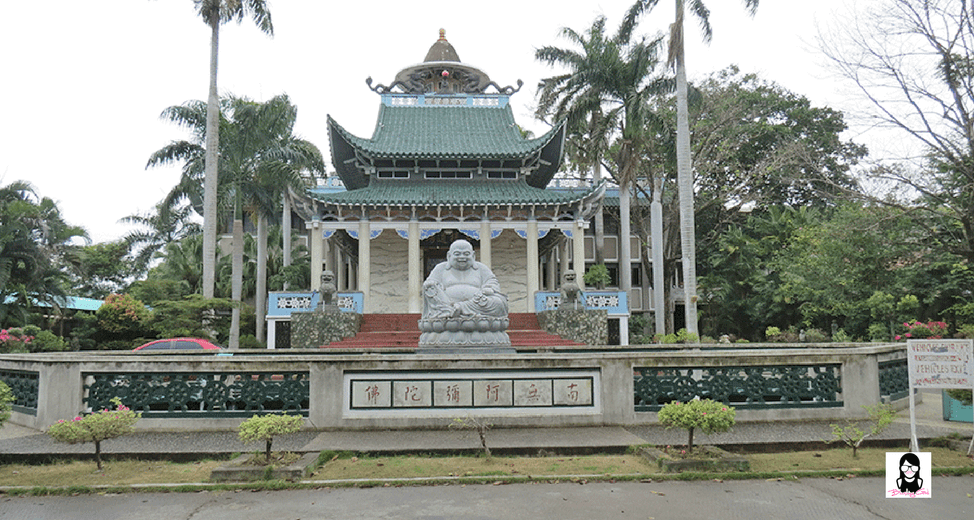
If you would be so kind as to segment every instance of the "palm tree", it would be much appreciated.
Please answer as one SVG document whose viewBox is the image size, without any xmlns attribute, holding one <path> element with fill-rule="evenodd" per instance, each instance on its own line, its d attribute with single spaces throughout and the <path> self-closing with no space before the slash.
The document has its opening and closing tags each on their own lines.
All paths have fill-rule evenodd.
<svg viewBox="0 0 974 520">
<path fill-rule="evenodd" d="M 695 257 L 695 231 L 693 201 L 693 180 L 691 158 L 687 98 L 687 85 L 684 46 L 684 0 L 676 0 L 675 22 L 670 26 L 669 56 L 668 63 L 676 67 L 677 97 L 677 173 L 679 197 L 682 262 L 684 285 L 686 330 L 691 333 L 698 333 Z M 627 35 L 633 32 L 641 14 L 653 9 L 660 0 L 636 0 L 624 19 L 620 32 Z M 689 0 L 689 8 L 700 24 L 705 43 L 712 39 L 712 30 L 709 20 L 709 11 L 702 0 Z M 752 16 L 759 5 L 759 0 L 743 0 Z"/>
<path fill-rule="evenodd" d="M 539 103 L 536 115 L 542 118 L 549 115 L 557 119 L 566 119 L 570 133 L 582 137 L 577 145 L 597 169 L 613 136 L 617 138 L 618 150 L 614 158 L 616 170 L 613 175 L 620 187 L 620 289 L 627 291 L 631 288 L 631 255 L 629 251 L 629 191 L 638 175 L 645 138 L 645 126 L 654 117 L 648 101 L 672 88 L 672 82 L 654 74 L 659 64 L 658 54 L 661 38 L 631 42 L 631 32 L 620 31 L 611 38 L 605 35 L 605 17 L 597 17 L 587 32 L 587 37 L 567 28 L 561 34 L 582 48 L 582 52 L 546 46 L 536 52 L 536 58 L 551 65 L 563 65 L 571 69 L 569 73 L 544 79 L 539 86 Z"/>
<path fill-rule="evenodd" d="M 273 24 L 265 0 L 194 0 L 195 9 L 211 30 L 209 89 L 206 116 L 206 136 L 205 177 L 203 203 L 204 232 L 203 259 L 203 295 L 207 298 L 214 297 L 216 244 L 217 232 L 218 164 L 220 105 L 217 83 L 219 36 L 220 25 L 235 19 L 239 24 L 245 16 L 249 16 L 262 32 L 273 36 Z"/>
<path fill-rule="evenodd" d="M 259 318 L 266 305 L 267 219 L 276 220 L 280 212 L 280 204 L 287 187 L 302 189 L 306 183 L 302 173 L 323 174 L 325 169 L 321 151 L 313 144 L 292 134 L 298 111 L 286 95 L 280 95 L 264 103 L 259 103 L 237 98 L 232 104 L 233 118 L 238 124 L 233 127 L 242 132 L 234 138 L 237 142 L 248 143 L 258 151 L 251 156 L 251 150 L 241 148 L 224 158 L 233 162 L 232 170 L 238 174 L 235 191 L 234 230 L 234 279 L 232 300 L 239 301 L 242 288 L 242 260 L 243 254 L 242 227 L 242 212 L 245 204 L 256 220 L 258 233 L 257 258 L 256 306 Z M 257 339 L 263 341 L 263 319 L 257 319 Z M 231 327 L 231 348 L 234 344 L 233 332 L 239 328 Z"/>
<path fill-rule="evenodd" d="M 243 266 L 243 218 L 245 210 L 258 219 L 258 230 L 266 230 L 266 219 L 278 217 L 282 194 L 287 186 L 298 187 L 304 185 L 302 175 L 305 171 L 316 173 L 324 171 L 324 161 L 318 148 L 309 142 L 294 136 L 293 131 L 297 110 L 286 95 L 279 95 L 261 104 L 245 98 L 229 97 L 222 100 L 220 134 L 220 197 L 225 215 L 233 211 L 233 239 L 231 299 L 238 302 L 242 300 Z M 167 108 L 163 113 L 163 117 L 190 129 L 193 137 L 191 141 L 176 141 L 155 152 L 149 159 L 148 166 L 183 161 L 183 176 L 162 204 L 169 206 L 187 198 L 192 203 L 200 199 L 202 167 L 207 150 L 200 144 L 206 141 L 206 126 L 204 122 L 204 104 L 198 100 Z M 266 275 L 260 259 L 266 257 L 266 233 L 262 232 L 258 244 L 258 309 L 266 296 L 266 286 L 259 280 Z M 230 348 L 237 348 L 239 337 L 239 309 L 235 309 L 231 327 Z"/>
<path fill-rule="evenodd" d="M 189 220 L 193 208 L 188 204 L 181 204 L 174 206 L 160 203 L 156 205 L 154 213 L 129 215 L 119 220 L 123 223 L 139 226 L 141 229 L 129 233 L 123 238 L 130 250 L 130 254 L 134 253 L 133 260 L 136 271 L 144 274 L 152 260 L 168 243 L 174 242 L 191 235 L 201 234 L 202 229 L 200 225 Z"/>
<path fill-rule="evenodd" d="M 577 46 L 580 50 L 568 49 L 546 46 L 536 51 L 536 59 L 552 66 L 561 66 L 569 69 L 568 73 L 542 79 L 538 87 L 538 103 L 535 113 L 537 118 L 543 120 L 566 120 L 570 146 L 574 148 L 582 163 L 591 165 L 594 182 L 601 180 L 601 159 L 608 147 L 608 136 L 612 129 L 605 127 L 602 116 L 607 77 L 602 73 L 620 59 L 619 43 L 605 35 L 605 17 L 598 17 L 584 35 L 569 28 L 561 28 L 561 36 Z M 595 216 L 595 264 L 604 264 L 604 215 L 600 205 Z M 576 271 L 584 275 L 584 264 L 575 266 Z"/>
<path fill-rule="evenodd" d="M 78 239 L 88 242 L 88 235 L 83 228 L 69 225 L 64 221 L 56 204 L 50 198 L 38 198 L 30 184 L 22 180 L 0 187 L 0 322 L 16 321 L 25 322 L 28 308 L 40 300 L 57 308 L 59 299 L 66 295 L 65 289 L 67 278 L 65 270 L 73 269 L 79 264 L 77 254 L 78 246 L 73 243 Z"/>
</svg>

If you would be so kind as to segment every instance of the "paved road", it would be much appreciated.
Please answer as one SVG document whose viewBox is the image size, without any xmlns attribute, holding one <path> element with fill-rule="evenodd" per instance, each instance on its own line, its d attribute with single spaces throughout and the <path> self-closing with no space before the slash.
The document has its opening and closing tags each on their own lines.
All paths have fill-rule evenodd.
<svg viewBox="0 0 974 520">
<path fill-rule="evenodd" d="M 884 478 L 823 479 L 803 479 L 799 481 L 763 481 L 548 484 L 486 485 L 353 489 L 327 489 L 294 491 L 100 495 L 69 497 L 0 497 L 0 519 L 65 520 L 105 519 L 110 520 L 231 520 L 254 519 L 295 520 L 330 519 L 528 519 L 680 519 L 756 520 L 760 519 L 819 520 L 836 519 L 937 520 L 970 519 L 974 514 L 974 476 L 933 478 L 931 499 L 884 499 Z"/>
</svg>

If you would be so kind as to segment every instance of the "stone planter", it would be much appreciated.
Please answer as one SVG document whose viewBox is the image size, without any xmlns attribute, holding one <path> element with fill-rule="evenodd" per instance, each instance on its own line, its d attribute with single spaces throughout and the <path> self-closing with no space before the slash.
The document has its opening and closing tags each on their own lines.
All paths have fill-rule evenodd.
<svg viewBox="0 0 974 520">
<path fill-rule="evenodd" d="M 210 481 L 217 482 L 243 482 L 261 480 L 297 480 L 307 477 L 313 469 L 319 455 L 316 451 L 303 455 L 299 460 L 292 464 L 284 467 L 258 466 L 245 465 L 253 454 L 242 455 L 234 459 L 227 464 L 211 471 Z"/>
<path fill-rule="evenodd" d="M 652 447 L 641 448 L 640 454 L 649 461 L 656 463 L 661 470 L 666 473 L 697 472 L 723 472 L 750 471 L 749 461 L 742 456 L 732 454 L 713 446 L 696 446 L 693 455 L 701 457 L 682 459 L 673 457 L 659 449 Z"/>
</svg>

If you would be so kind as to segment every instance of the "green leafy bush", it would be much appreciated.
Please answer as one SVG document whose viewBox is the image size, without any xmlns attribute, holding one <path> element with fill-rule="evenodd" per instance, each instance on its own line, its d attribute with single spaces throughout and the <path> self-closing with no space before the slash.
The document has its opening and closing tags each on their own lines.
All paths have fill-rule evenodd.
<svg viewBox="0 0 974 520">
<path fill-rule="evenodd" d="M 885 342 L 891 340 L 890 328 L 888 325 L 881 323 L 874 323 L 869 325 L 867 333 L 870 341 L 875 342 Z"/>
<path fill-rule="evenodd" d="M 29 348 L 30 352 L 50 352 L 63 351 L 68 349 L 68 344 L 64 339 L 59 337 L 50 331 L 42 330 L 36 335 Z"/>
<path fill-rule="evenodd" d="M 70 421 L 61 420 L 50 426 L 47 432 L 55 441 L 69 444 L 86 443 L 91 442 L 95 444 L 95 455 L 98 469 L 102 470 L 101 451 L 101 441 L 118 437 L 133 432 L 135 424 L 141 417 L 141 413 L 136 413 L 122 405 L 120 398 L 116 397 L 110 401 L 116 405 L 116 410 L 105 409 L 99 412 L 83 416 L 77 416 Z"/>
<path fill-rule="evenodd" d="M 974 401 L 974 397 L 971 390 L 957 389 L 950 389 L 946 391 L 949 396 L 959 401 L 963 404 L 967 406 L 971 406 Z"/>
<path fill-rule="evenodd" d="M 149 317 L 149 311 L 143 303 L 128 295 L 113 294 L 108 296 L 96 312 L 99 329 L 115 340 L 130 339 L 144 335 Z"/>
<path fill-rule="evenodd" d="M 273 437 L 299 432 L 304 422 L 302 416 L 290 416 L 286 414 L 255 415 L 241 423 L 238 429 L 239 439 L 244 442 L 252 442 L 265 441 L 265 458 L 270 462 Z"/>
<path fill-rule="evenodd" d="M 726 404 L 708 399 L 691 401 L 686 403 L 675 402 L 664 405 L 658 413 L 658 420 L 668 429 L 675 427 L 686 429 L 688 433 L 687 451 L 692 452 L 694 431 L 698 429 L 707 434 L 721 433 L 729 430 L 735 424 L 736 410 Z"/>
<path fill-rule="evenodd" d="M 583 279 L 586 286 L 595 287 L 601 290 L 612 281 L 607 267 L 603 264 L 595 264 L 584 274 Z"/>
<path fill-rule="evenodd" d="M 0 427 L 1 429 L 11 416 L 12 404 L 15 400 L 15 397 L 9 386 L 2 381 L 0 381 Z"/>
</svg>

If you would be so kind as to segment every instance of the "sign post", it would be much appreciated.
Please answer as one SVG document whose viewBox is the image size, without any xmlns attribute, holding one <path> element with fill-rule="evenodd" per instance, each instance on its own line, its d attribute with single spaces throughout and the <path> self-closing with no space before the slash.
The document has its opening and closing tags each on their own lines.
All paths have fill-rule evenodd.
<svg viewBox="0 0 974 520">
<path fill-rule="evenodd" d="M 974 389 L 974 340 L 911 339 L 907 341 L 907 354 L 910 389 L 909 394 L 911 430 L 911 451 L 918 451 L 918 443 L 916 434 L 915 403 L 914 388 Z M 969 455 L 974 447 L 974 437 L 968 452 Z"/>
</svg>

